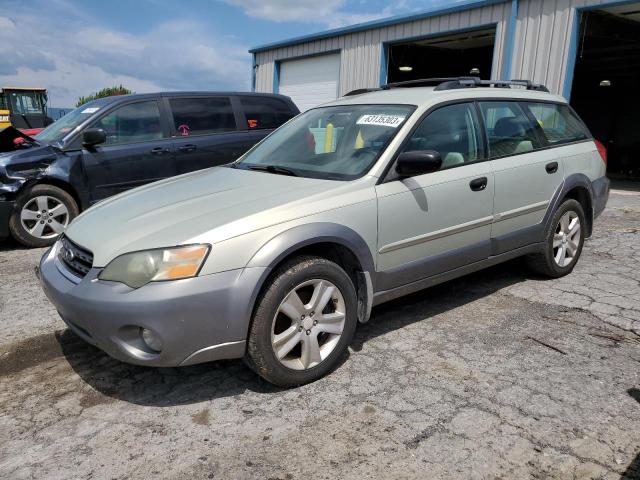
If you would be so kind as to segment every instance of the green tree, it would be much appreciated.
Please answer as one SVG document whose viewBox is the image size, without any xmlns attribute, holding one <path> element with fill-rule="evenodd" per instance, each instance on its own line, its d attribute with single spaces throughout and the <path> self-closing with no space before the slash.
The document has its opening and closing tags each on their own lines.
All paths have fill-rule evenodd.
<svg viewBox="0 0 640 480">
<path fill-rule="evenodd" d="M 90 101 L 100 98 L 116 95 L 124 95 L 133 93 L 132 91 L 122 85 L 117 86 L 104 88 L 96 93 L 85 96 L 80 96 L 76 104 L 76 108 Z"/>
</svg>

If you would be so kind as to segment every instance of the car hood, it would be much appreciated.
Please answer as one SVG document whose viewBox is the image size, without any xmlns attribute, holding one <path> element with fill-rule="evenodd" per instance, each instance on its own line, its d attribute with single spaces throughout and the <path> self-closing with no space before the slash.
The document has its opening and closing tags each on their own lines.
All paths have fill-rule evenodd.
<svg viewBox="0 0 640 480">
<path fill-rule="evenodd" d="M 245 233 L 313 213 L 314 210 L 331 208 L 318 201 L 348 186 L 349 182 L 344 182 L 288 176 L 224 167 L 217 167 L 164 180 L 120 194 L 97 204 L 76 218 L 65 232 L 71 240 L 94 253 L 94 266 L 102 267 L 119 255 L 128 252 L 190 243 L 204 236 L 211 244 Z M 312 203 L 310 197 L 316 197 Z"/>
</svg>

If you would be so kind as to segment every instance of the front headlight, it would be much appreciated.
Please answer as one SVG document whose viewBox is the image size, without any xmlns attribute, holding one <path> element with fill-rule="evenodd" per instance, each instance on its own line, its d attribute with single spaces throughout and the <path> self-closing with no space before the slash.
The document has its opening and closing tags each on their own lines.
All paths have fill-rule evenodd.
<svg viewBox="0 0 640 480">
<path fill-rule="evenodd" d="M 121 282 L 133 288 L 139 288 L 150 282 L 189 278 L 197 275 L 210 249 L 210 245 L 191 245 L 185 246 L 150 250 L 130 253 L 119 256 L 109 263 L 99 275 L 99 280 L 105 280 Z"/>
</svg>

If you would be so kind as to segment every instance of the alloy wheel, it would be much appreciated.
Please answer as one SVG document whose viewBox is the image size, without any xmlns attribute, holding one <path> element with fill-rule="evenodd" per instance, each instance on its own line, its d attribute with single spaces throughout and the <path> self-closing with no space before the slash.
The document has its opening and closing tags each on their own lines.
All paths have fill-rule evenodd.
<svg viewBox="0 0 640 480">
<path fill-rule="evenodd" d="M 42 195 L 32 198 L 24 205 L 20 213 L 20 220 L 23 228 L 31 235 L 37 238 L 46 239 L 56 237 L 62 233 L 69 222 L 69 210 L 61 201 L 54 197 Z"/>
<path fill-rule="evenodd" d="M 272 347 L 276 357 L 284 366 L 296 370 L 305 370 L 316 366 L 328 357 L 340 341 L 345 325 L 346 314 L 344 297 L 336 285 L 324 279 L 314 279 L 304 282 L 291 290 L 280 304 L 272 322 L 271 335 Z"/>
<path fill-rule="evenodd" d="M 554 260 L 557 265 L 561 267 L 567 267 L 575 258 L 578 252 L 581 239 L 581 226 L 578 214 L 570 210 L 563 214 L 557 226 L 553 239 L 553 250 Z"/>
</svg>

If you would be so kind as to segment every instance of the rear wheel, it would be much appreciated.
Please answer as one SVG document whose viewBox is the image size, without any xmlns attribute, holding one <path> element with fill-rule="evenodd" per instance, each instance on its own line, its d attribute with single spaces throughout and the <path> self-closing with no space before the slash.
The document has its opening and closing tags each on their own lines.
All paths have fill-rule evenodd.
<svg viewBox="0 0 640 480">
<path fill-rule="evenodd" d="M 335 263 L 319 257 L 299 257 L 287 263 L 275 273 L 271 284 L 264 293 L 258 303 L 249 334 L 247 353 L 247 364 L 270 383 L 285 387 L 297 386 L 317 380 L 335 368 L 345 353 L 355 331 L 357 321 L 355 288 L 348 274 Z"/>
<path fill-rule="evenodd" d="M 72 197 L 65 191 L 52 185 L 40 184 L 26 191 L 19 197 L 13 214 L 10 219 L 9 226 L 13 238 L 24 245 L 30 247 L 45 247 L 53 244 L 66 227 L 79 213 L 78 206 Z"/>
<path fill-rule="evenodd" d="M 583 208 L 579 202 L 572 199 L 568 199 L 560 205 L 554 216 L 546 233 L 544 251 L 528 257 L 528 262 L 532 269 L 539 273 L 552 278 L 557 278 L 566 275 L 572 271 L 580 256 L 583 247 L 586 222 Z"/>
</svg>

